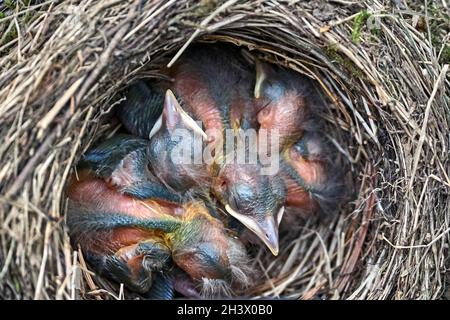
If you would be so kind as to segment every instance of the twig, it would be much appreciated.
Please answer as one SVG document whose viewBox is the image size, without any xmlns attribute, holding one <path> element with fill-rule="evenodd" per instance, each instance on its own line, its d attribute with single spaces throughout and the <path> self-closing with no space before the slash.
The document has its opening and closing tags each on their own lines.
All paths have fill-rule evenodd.
<svg viewBox="0 0 450 320">
<path fill-rule="evenodd" d="M 10 197 L 17 193 L 17 192 L 22 186 L 34 169 L 40 158 L 49 149 L 53 142 L 56 136 L 56 132 L 54 129 L 45 139 L 31 159 L 27 163 L 18 176 L 15 180 L 13 184 L 6 193 L 5 197 Z"/>
<path fill-rule="evenodd" d="M 414 156 L 413 167 L 409 183 L 408 189 L 411 191 L 418 165 L 424 141 L 425 141 L 427 126 L 432 104 L 434 100 L 436 94 L 448 70 L 449 66 L 447 63 L 442 69 L 438 77 L 435 82 L 431 95 L 428 101 L 426 106 L 424 118 L 421 129 L 419 135 L 419 139 Z"/>
<path fill-rule="evenodd" d="M 167 65 L 169 69 L 178 59 L 190 44 L 200 33 L 205 26 L 211 21 L 220 13 L 225 10 L 229 7 L 237 2 L 237 0 L 228 0 L 228 1 L 221 5 L 206 18 L 201 22 L 199 28 L 197 28 L 191 36 L 180 49 L 171 60 Z"/>
</svg>

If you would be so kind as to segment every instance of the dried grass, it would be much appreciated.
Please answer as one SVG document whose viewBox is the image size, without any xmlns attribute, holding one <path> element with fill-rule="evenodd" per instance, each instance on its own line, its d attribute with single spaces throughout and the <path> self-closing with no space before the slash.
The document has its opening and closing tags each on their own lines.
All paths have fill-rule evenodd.
<svg viewBox="0 0 450 320">
<path fill-rule="evenodd" d="M 58 1 L 33 1 L 27 7 L 20 4 L 0 21 L 0 291 L 0 298 L 13 299 L 133 298 L 132 294 L 90 273 L 80 254 L 71 248 L 64 227 L 65 200 L 63 192 L 67 178 L 79 158 L 93 142 L 112 133 L 117 127 L 104 120 L 117 100 L 115 93 L 136 78 L 158 76 L 158 68 L 177 57 L 191 41 L 224 41 L 250 48 L 252 53 L 309 75 L 318 81 L 334 103 L 325 115 L 330 139 L 348 162 L 357 185 L 357 198 L 329 221 L 307 221 L 284 237 L 280 255 L 275 258 L 262 249 L 255 253 L 254 266 L 263 275 L 248 294 L 254 297 L 285 297 L 297 299 L 434 299 L 449 296 L 450 188 L 449 170 L 450 120 L 448 65 L 448 20 L 443 19 L 447 9 L 445 1 L 438 3 L 440 13 L 432 12 L 429 5 L 392 6 L 391 1 L 257 1 L 172 0 L 134 1 L 118 0 L 96 1 L 92 0 Z M 361 30 L 353 23 L 364 9 L 377 24 L 374 36 L 364 23 Z"/>
</svg>

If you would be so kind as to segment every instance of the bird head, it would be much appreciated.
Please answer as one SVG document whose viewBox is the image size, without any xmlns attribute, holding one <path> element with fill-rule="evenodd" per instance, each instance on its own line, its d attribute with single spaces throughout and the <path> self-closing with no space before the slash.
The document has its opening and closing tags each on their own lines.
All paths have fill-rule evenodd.
<svg viewBox="0 0 450 320">
<path fill-rule="evenodd" d="M 208 137 L 199 125 L 182 108 L 171 90 L 167 90 L 164 101 L 163 113 L 155 125 L 150 135 L 149 154 L 150 163 L 154 174 L 160 178 L 166 185 L 175 190 L 180 191 L 184 191 L 194 186 L 204 185 L 208 180 L 207 166 L 201 161 L 203 141 Z"/>
<path fill-rule="evenodd" d="M 78 171 L 87 170 L 91 171 L 93 175 L 104 180 L 108 185 L 120 193 L 129 195 L 139 199 L 156 199 L 172 203 L 178 203 L 180 199 L 179 195 L 168 190 L 157 178 L 151 171 L 149 167 L 149 156 L 148 152 L 149 144 L 148 140 L 129 135 L 119 134 L 110 138 L 98 145 L 88 150 L 83 160 L 77 165 Z"/>
<path fill-rule="evenodd" d="M 345 168 L 333 154 L 330 148 L 324 140 L 318 133 L 312 132 L 307 132 L 294 144 L 285 150 L 283 155 L 284 163 L 281 170 L 284 178 L 287 189 L 287 195 L 286 204 L 293 208 L 299 209 L 300 213 L 308 215 L 317 211 L 328 214 L 336 212 L 344 201 L 347 201 L 352 189 L 351 186 L 345 184 Z"/>
<path fill-rule="evenodd" d="M 295 141 L 300 137 L 308 115 L 306 100 L 308 80 L 293 72 L 269 65 L 257 60 L 256 63 L 256 78 L 254 90 L 255 103 L 257 104 L 256 110 L 258 110 L 257 119 L 261 129 L 269 131 L 277 130 L 279 137 L 280 146 L 283 146 L 290 141 Z"/>
<path fill-rule="evenodd" d="M 222 279 L 230 283 L 232 276 L 232 271 L 230 265 L 229 253 L 230 247 L 229 242 L 229 238 L 222 223 L 218 220 L 212 217 L 204 205 L 200 200 L 186 204 L 184 208 L 185 210 L 183 218 L 184 224 L 173 234 L 171 242 L 173 255 L 173 259 L 177 265 L 187 273 L 195 280 L 210 279 Z"/>
<path fill-rule="evenodd" d="M 227 164 L 221 171 L 218 176 L 214 179 L 212 188 L 213 192 L 225 208 L 227 212 L 258 236 L 274 255 L 277 255 L 279 250 L 278 233 L 278 228 L 284 212 L 285 190 L 283 182 L 279 177 L 275 176 L 262 175 L 260 172 L 260 166 L 249 164 Z"/>
<path fill-rule="evenodd" d="M 130 135 L 121 134 L 113 136 L 113 137 L 88 150 L 81 162 L 78 165 L 79 168 L 87 168 L 95 172 L 95 174 L 101 178 L 106 179 L 110 178 L 118 169 L 124 165 L 123 160 L 128 157 L 129 161 L 127 166 L 129 176 L 133 176 L 136 181 L 140 172 L 144 174 L 148 161 L 146 155 L 146 150 L 148 145 L 148 141 Z"/>
<path fill-rule="evenodd" d="M 313 188 L 314 186 L 318 186 L 326 182 L 326 166 L 329 161 L 327 158 L 329 153 L 324 150 L 324 146 L 321 138 L 316 134 L 307 132 L 294 144 L 289 148 L 284 151 L 284 158 L 288 165 L 300 178 L 305 189 Z"/>
</svg>

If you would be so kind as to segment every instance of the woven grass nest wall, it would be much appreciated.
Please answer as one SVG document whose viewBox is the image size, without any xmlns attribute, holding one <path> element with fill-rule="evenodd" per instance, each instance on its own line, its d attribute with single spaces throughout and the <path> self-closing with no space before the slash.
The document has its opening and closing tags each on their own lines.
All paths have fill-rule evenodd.
<svg viewBox="0 0 450 320">
<path fill-rule="evenodd" d="M 278 297 L 310 299 L 434 299 L 449 296 L 450 190 L 449 150 L 450 106 L 448 92 L 448 18 L 442 5 L 406 4 L 402 1 L 259 1 L 171 0 L 167 1 L 76 0 L 72 1 L 24 1 L 0 3 L 3 13 L 0 20 L 0 298 L 7 299 L 133 298 L 137 297 L 90 272 L 81 255 L 71 248 L 64 224 L 65 204 L 64 190 L 67 179 L 79 159 L 92 144 L 117 130 L 119 125 L 107 120 L 119 97 L 115 94 L 137 78 L 158 76 L 158 68 L 177 58 L 192 41 L 217 41 L 233 43 L 266 60 L 286 66 L 314 78 L 333 103 L 323 116 L 329 128 L 326 134 L 348 165 L 355 184 L 355 198 L 336 215 L 325 220 L 313 219 L 303 222 L 282 239 L 279 257 L 274 257 L 263 248 L 256 254 L 253 267 L 262 274 L 247 294 L 252 297 Z"/>
</svg>

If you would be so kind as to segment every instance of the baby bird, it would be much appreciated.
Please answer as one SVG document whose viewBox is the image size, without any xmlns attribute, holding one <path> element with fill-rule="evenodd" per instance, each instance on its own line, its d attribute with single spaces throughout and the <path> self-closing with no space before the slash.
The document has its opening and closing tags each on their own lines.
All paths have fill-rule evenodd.
<svg viewBox="0 0 450 320">
<path fill-rule="evenodd" d="M 344 197 L 344 187 L 342 183 L 342 175 L 337 167 L 333 163 L 332 156 L 323 139 L 317 132 L 313 132 L 307 131 L 297 142 L 283 152 L 282 156 L 281 175 L 287 188 L 286 205 L 288 209 L 286 215 L 290 215 L 293 212 L 303 217 L 306 217 L 315 212 L 331 213 L 337 210 Z"/>
<path fill-rule="evenodd" d="M 279 251 L 278 228 L 280 222 L 283 216 L 286 191 L 283 181 L 280 177 L 264 175 L 260 174 L 260 167 L 257 165 L 226 164 L 213 182 L 213 191 L 215 196 L 224 207 L 228 214 L 235 218 L 256 235 L 269 249 L 276 256 Z"/>
<path fill-rule="evenodd" d="M 184 55 L 170 73 L 174 80 L 172 86 L 177 97 L 181 100 L 183 108 L 194 118 L 201 121 L 208 135 L 208 142 L 214 142 L 218 134 L 224 134 L 224 129 L 237 128 L 247 129 L 255 127 L 256 123 L 254 107 L 251 94 L 254 83 L 254 75 L 238 51 L 230 46 L 223 45 L 193 45 Z"/>
<path fill-rule="evenodd" d="M 233 288 L 240 288 L 248 286 L 250 279 L 250 271 L 245 248 L 239 240 L 229 232 L 225 228 L 221 221 L 211 216 L 213 216 L 206 208 L 203 203 L 198 201 L 185 205 L 180 228 L 173 233 L 169 235 L 169 243 L 172 249 L 172 257 L 175 263 L 191 277 L 195 282 L 200 284 L 201 295 L 205 297 L 211 297 L 219 295 L 230 295 Z"/>
<path fill-rule="evenodd" d="M 249 282 L 246 252 L 242 244 L 226 232 L 222 223 L 211 216 L 202 203 L 190 203 L 180 207 L 173 207 L 150 201 L 136 200 L 107 188 L 106 183 L 88 178 L 69 189 L 69 211 L 67 220 L 71 237 L 76 245 L 80 245 L 87 258 L 100 272 L 119 282 L 123 282 L 127 287 L 137 292 L 144 293 L 151 288 L 154 272 L 170 272 L 170 260 L 188 274 L 193 283 L 200 287 L 200 293 L 203 297 L 221 294 L 229 294 L 232 286 L 243 286 Z M 102 197 L 106 198 L 107 202 L 103 201 Z"/>
<path fill-rule="evenodd" d="M 194 189 L 199 192 L 203 189 L 208 189 L 210 184 L 211 177 L 211 173 L 208 166 L 203 160 L 202 156 L 203 146 L 203 140 L 206 136 L 202 129 L 195 122 L 181 107 L 171 90 L 167 90 L 165 97 L 163 111 L 160 119 L 159 128 L 155 129 L 150 140 L 148 152 L 148 158 L 153 171 L 158 177 L 168 188 L 181 192 L 187 192 Z"/>
<path fill-rule="evenodd" d="M 121 134 L 109 139 L 88 151 L 83 160 L 79 163 L 78 168 L 81 172 L 86 171 L 92 171 L 92 174 L 106 181 L 110 187 L 114 188 L 121 193 L 139 199 L 155 199 L 172 203 L 179 203 L 181 199 L 180 193 L 170 191 L 164 186 L 152 172 L 149 163 L 149 143 L 146 139 L 137 138 L 129 135 Z"/>
<path fill-rule="evenodd" d="M 280 150 L 290 143 L 292 144 L 300 138 L 306 126 L 308 125 L 311 111 L 307 99 L 311 89 L 309 79 L 292 71 L 283 69 L 256 60 L 256 80 L 254 90 L 255 104 L 256 102 L 258 112 L 256 117 L 259 124 L 259 129 L 267 130 L 268 134 L 277 134 L 279 146 Z"/>
<path fill-rule="evenodd" d="M 176 94 L 183 103 L 183 108 L 195 119 L 201 119 L 208 137 L 207 142 L 225 150 L 225 142 L 223 138 L 226 130 L 236 133 L 241 130 L 255 129 L 258 123 L 255 116 L 257 112 L 252 93 L 252 89 L 255 83 L 254 74 L 243 60 L 239 53 L 227 46 L 202 46 L 193 46 L 180 61 L 172 73 L 174 80 L 173 87 Z M 215 161 L 210 168 L 213 177 L 212 192 L 225 208 L 227 212 L 256 234 L 268 247 L 274 255 L 278 255 L 278 220 L 280 220 L 284 209 L 283 202 L 285 194 L 281 179 L 261 175 L 261 163 L 238 163 L 234 159 L 232 163 Z M 216 161 L 220 158 L 223 153 L 216 153 Z"/>
<path fill-rule="evenodd" d="M 214 153 L 224 147 L 225 130 L 237 130 L 255 128 L 257 124 L 255 106 L 252 95 L 252 89 L 254 85 L 254 73 L 246 65 L 239 54 L 228 47 L 193 46 L 170 72 L 174 82 L 170 85 L 174 92 L 167 90 L 164 100 L 163 113 L 150 133 L 150 141 L 149 158 L 153 171 L 168 189 L 183 192 L 208 186 L 224 206 L 229 214 L 233 216 L 258 235 L 275 255 L 278 251 L 278 240 L 277 223 L 283 211 L 282 201 L 284 194 L 281 180 L 261 175 L 260 163 L 223 164 L 216 161 L 220 156 L 220 152 Z M 212 161 L 206 161 L 202 152 L 207 145 L 211 151 Z M 127 119 L 142 115 L 145 119 L 145 112 L 141 111 L 121 117 Z M 174 160 L 173 155 L 179 155 L 181 150 L 189 156 Z M 127 121 L 135 125 L 146 120 Z M 188 139 L 178 136 L 189 131 Z M 170 84 L 159 82 L 159 87 L 166 87 Z M 140 129 L 128 129 L 137 133 Z M 201 121 L 199 126 L 194 120 Z M 196 145 L 199 137 L 201 142 Z"/>
<path fill-rule="evenodd" d="M 125 284 L 129 289 L 142 293 L 147 292 L 152 286 L 156 274 L 162 274 L 166 276 L 174 263 L 182 270 L 187 273 L 194 284 L 200 286 L 200 293 L 206 296 L 216 294 L 225 294 L 233 286 L 245 285 L 248 281 L 245 247 L 228 232 L 220 221 L 212 217 L 203 203 L 190 201 L 179 203 L 153 198 L 135 198 L 124 192 L 126 186 L 139 186 L 142 179 L 141 174 L 136 168 L 142 169 L 142 164 L 147 160 L 143 140 L 120 136 L 112 139 L 121 147 L 122 161 L 119 154 L 104 146 L 89 153 L 84 162 L 85 169 L 80 170 L 70 183 L 67 190 L 69 200 L 67 220 L 70 235 L 74 245 L 80 245 L 89 262 L 93 264 L 99 272 Z M 182 286 L 176 284 L 159 286 L 160 296 L 166 297 L 169 291 Z M 111 166 L 99 166 L 101 156 L 108 156 L 121 165 Z M 134 144 L 134 150 L 129 144 Z"/>
<path fill-rule="evenodd" d="M 286 216 L 291 216 L 293 212 L 305 216 L 315 212 L 334 212 L 338 207 L 344 196 L 342 181 L 342 176 L 332 160 L 333 155 L 319 133 L 321 125 L 316 115 L 323 106 L 318 93 L 308 78 L 292 71 L 269 65 L 257 60 L 256 65 L 256 81 L 254 91 L 255 102 L 258 106 L 257 120 L 260 125 L 260 134 L 262 133 L 261 128 L 267 130 L 269 135 L 276 134 L 278 138 L 281 162 L 281 174 L 287 190 L 286 203 Z"/>
<path fill-rule="evenodd" d="M 161 114 L 164 100 L 164 90 L 161 86 L 158 81 L 153 80 L 148 83 L 142 80 L 139 80 L 128 87 L 125 91 L 125 99 L 116 109 L 116 114 L 126 129 L 134 135 L 148 139 L 154 126 Z"/>
<path fill-rule="evenodd" d="M 152 286 L 153 272 L 161 272 L 170 258 L 170 250 L 161 238 L 161 229 L 168 230 L 174 230 L 177 223 L 172 217 L 170 206 L 161 206 L 154 201 L 137 200 L 114 189 L 104 180 L 94 175 L 92 171 L 82 171 L 78 176 L 73 178 L 67 189 L 67 195 L 69 199 L 66 221 L 69 229 L 69 233 L 74 247 L 80 246 L 88 261 L 96 268 L 98 272 L 124 284 L 132 290 L 141 293 L 147 292 Z M 131 222 L 145 219 L 147 228 L 136 228 Z"/>
</svg>

